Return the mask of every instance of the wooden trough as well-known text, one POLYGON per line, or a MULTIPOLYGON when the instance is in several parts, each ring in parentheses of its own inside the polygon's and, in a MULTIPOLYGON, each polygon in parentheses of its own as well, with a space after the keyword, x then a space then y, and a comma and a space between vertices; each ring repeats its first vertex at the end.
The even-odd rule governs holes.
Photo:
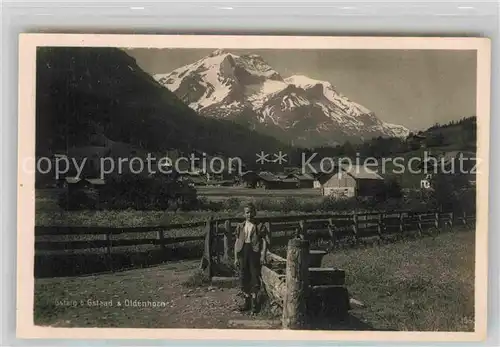
MULTIPOLYGON (((307 290, 305 310, 309 321, 315 318, 330 318, 342 320, 346 317, 350 308, 349 301, 349 295, 345 283, 345 271, 333 268, 327 268, 321 267, 321 261, 326 252, 324 251, 310 250, 308 254, 308 260, 307 277, 306 279, 308 290, 307 290)), ((261 275, 265 290, 271 300, 276 303, 285 310, 287 303, 284 302, 289 285, 287 283, 287 259, 268 251, 268 265, 262 266, 261 275)))

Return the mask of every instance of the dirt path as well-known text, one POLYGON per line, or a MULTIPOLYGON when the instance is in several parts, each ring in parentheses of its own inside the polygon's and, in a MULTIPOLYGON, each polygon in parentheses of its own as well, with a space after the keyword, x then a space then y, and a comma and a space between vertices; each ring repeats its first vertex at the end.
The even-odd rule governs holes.
POLYGON ((187 288, 184 284, 196 270, 199 265, 199 261, 180 261, 144 269, 138 269, 109 274, 101 274, 92 276, 63 278, 37 279, 35 285, 35 324, 57 326, 90 327, 90 326, 105 327, 192 328, 228 328, 228 320, 247 319, 262 319, 262 316, 253 316, 237 311, 237 290, 233 288, 201 287, 187 288))
POLYGON ((170 283, 164 288, 170 299, 170 306, 161 320, 165 326, 179 328, 227 328, 229 320, 240 319, 249 319, 253 318, 249 314, 241 313, 237 309, 237 290, 233 288, 219 288, 211 286, 206 287, 186 288, 183 284, 195 270, 198 266, 200 262, 185 262, 186 270, 163 268, 168 272, 176 279, 170 283))

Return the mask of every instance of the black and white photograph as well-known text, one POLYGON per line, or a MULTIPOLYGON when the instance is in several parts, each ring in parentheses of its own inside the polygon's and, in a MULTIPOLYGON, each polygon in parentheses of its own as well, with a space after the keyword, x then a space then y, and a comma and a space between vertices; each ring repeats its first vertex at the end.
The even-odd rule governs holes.
POLYGON ((186 39, 167 37, 150 45, 101 39, 96 45, 84 39, 67 45, 52 39, 29 50, 35 54, 26 64, 32 83, 22 90, 34 99, 26 106, 27 132, 19 141, 31 141, 19 158, 20 173, 33 180, 18 188, 34 200, 23 210, 34 219, 19 233, 26 251, 22 289, 33 296, 24 304, 30 312, 29 323, 38 328, 77 328, 178 329, 245 330, 278 334, 280 330, 320 331, 335 340, 335 332, 402 332, 482 333, 485 325, 487 212, 488 186, 489 92, 488 77, 489 41, 470 38, 426 46, 424 41, 410 45, 375 46, 376 38, 367 47, 333 44, 302 46, 291 37, 263 38, 261 47, 246 43, 246 36, 228 38, 212 36, 186 39))

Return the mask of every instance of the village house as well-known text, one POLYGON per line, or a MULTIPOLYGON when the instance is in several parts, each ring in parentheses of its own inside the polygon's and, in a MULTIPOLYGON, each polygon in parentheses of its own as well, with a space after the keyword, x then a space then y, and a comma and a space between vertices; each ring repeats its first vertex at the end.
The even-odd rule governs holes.
POLYGON ((280 189, 280 180, 277 176, 270 172, 261 172, 258 174, 256 186, 257 188, 272 189, 280 189))
MULTIPOLYGON (((307 176, 312 178, 312 188, 321 188, 325 181, 330 178, 333 173, 337 172, 335 160, 323 160, 323 162, 314 162, 306 165, 300 172, 295 174, 307 176)), ((310 183, 305 183, 306 187, 310 183)))
POLYGON ((183 175, 179 175, 178 179, 179 181, 184 182, 193 187, 196 186, 206 186, 207 182, 204 176, 197 175, 181 174, 183 175))
POLYGON ((317 189, 321 189, 323 186, 323 184, 331 178, 332 174, 328 174, 324 173, 323 174, 315 175, 315 177, 313 179, 313 188, 317 189))
POLYGON ((277 175, 266 171, 257 173, 253 171, 247 171, 240 176, 240 185, 249 188, 279 189, 297 189, 299 186, 299 180, 294 177, 289 177, 289 175, 277 175))
MULTIPOLYGON (((147 163, 147 152, 124 143, 116 142, 111 142, 106 146, 86 146, 69 148, 67 158, 83 165, 82 171, 79 176, 82 177, 101 177, 101 175, 108 177, 117 175, 130 174, 139 175, 146 178, 150 173, 147 163)), ((158 161, 153 161, 150 168, 157 173, 161 173, 160 168, 161 166, 164 173, 169 168, 165 163, 158 161)), ((77 172, 75 167, 72 164, 69 171, 66 176, 71 177, 76 176, 77 172)))
POLYGON ((299 188, 300 183, 298 179, 294 177, 290 178, 285 178, 280 180, 277 189, 295 189, 299 188))
POLYGON ((236 177, 238 173, 242 168, 238 167, 238 162, 222 162, 214 159, 215 157, 210 156, 206 156, 205 161, 205 165, 200 170, 201 174, 203 174, 208 182, 213 181, 230 181, 234 183, 236 177))
POLYGON ((219 181, 230 180, 234 178, 234 174, 232 174, 229 170, 211 169, 209 168, 205 170, 202 170, 202 172, 208 182, 213 181, 219 181))
POLYGON ((292 177, 288 177, 285 175, 281 175, 279 176, 269 172, 260 172, 258 175, 257 187, 261 187, 265 189, 295 189, 299 187, 299 182, 296 178, 292 177))
POLYGON ((322 195, 326 196, 345 197, 367 197, 376 195, 384 185, 383 178, 375 172, 364 166, 342 166, 338 172, 326 179, 322 185, 322 195))
POLYGON ((242 173, 240 177, 239 178, 239 184, 244 187, 249 188, 256 188, 259 177, 257 173, 253 171, 248 171, 243 173, 242 173))
POLYGON ((286 179, 296 179, 298 182, 298 188, 313 188, 315 180, 313 176, 309 174, 293 173, 287 175, 283 178, 286 179))
POLYGON ((425 148, 426 146, 426 140, 427 138, 422 131, 421 133, 421 131, 417 133, 410 133, 407 138, 406 141, 408 145, 409 145, 411 149, 425 148))
POLYGON ((68 189, 68 191, 79 190, 77 189, 98 188, 106 184, 106 182, 104 179, 96 178, 87 178, 69 177, 65 177, 63 180, 64 184, 64 188, 68 189))
POLYGON ((469 151, 449 151, 447 152, 437 153, 431 158, 421 164, 419 168, 426 173, 426 180, 429 182, 433 175, 441 172, 448 173, 463 174, 468 180, 470 185, 475 185, 476 183, 475 167, 477 162, 476 153, 469 151))
POLYGON ((82 204, 92 208, 99 207, 100 193, 101 188, 105 186, 106 182, 104 179, 96 178, 88 178, 66 177, 63 180, 63 187, 66 192, 65 194, 68 198, 67 202, 68 207, 82 204))

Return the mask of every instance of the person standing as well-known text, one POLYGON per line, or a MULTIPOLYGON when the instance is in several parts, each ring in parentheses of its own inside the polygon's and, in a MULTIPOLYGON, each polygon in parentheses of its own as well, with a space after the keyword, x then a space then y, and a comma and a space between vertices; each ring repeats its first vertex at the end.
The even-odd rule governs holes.
POLYGON ((242 311, 247 311, 251 309, 255 314, 258 310, 257 293, 259 292, 261 283, 260 272, 261 265, 265 264, 269 239, 266 228, 263 224, 256 224, 255 217, 257 212, 255 206, 251 203, 244 205, 244 213, 245 221, 237 225, 236 230, 236 238, 234 250, 234 265, 239 271, 240 286, 244 297, 244 303, 238 308, 242 311))

